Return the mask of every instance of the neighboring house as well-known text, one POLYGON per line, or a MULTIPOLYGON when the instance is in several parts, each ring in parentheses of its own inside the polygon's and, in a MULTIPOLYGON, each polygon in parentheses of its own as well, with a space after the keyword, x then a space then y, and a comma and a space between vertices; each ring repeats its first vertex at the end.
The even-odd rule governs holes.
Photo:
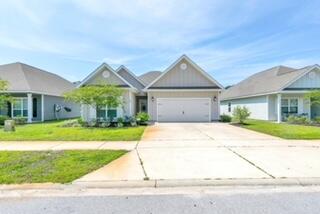
POLYGON ((248 107, 251 113, 251 118, 281 122, 290 115, 305 115, 311 119, 320 116, 320 106, 311 105, 310 100, 305 98, 305 94, 315 89, 320 89, 320 65, 314 65, 298 69, 281 66, 275 67, 258 73, 253 75, 234 86, 223 92, 221 98, 221 113, 230 115, 236 106, 244 106, 248 107))
POLYGON ((84 120, 88 121, 99 118, 133 116, 140 112, 148 112, 153 121, 181 122, 206 121, 219 120, 219 113, 220 93, 223 88, 220 84, 184 54, 163 72, 155 71, 149 72, 138 77, 128 70, 126 67, 122 66, 115 71, 108 65, 104 63, 83 80, 78 87, 84 87, 87 85, 94 85, 103 83, 116 85, 124 89, 123 97, 124 105, 115 109, 100 108, 98 109, 91 106, 82 105, 82 116, 84 120))
POLYGON ((35 67, 21 63, 13 63, 0 66, 0 79, 5 80, 10 84, 7 92, 14 98, 13 102, 9 103, 0 110, 0 115, 5 115, 13 118, 18 117, 25 117, 29 123, 36 121, 41 121, 58 119, 80 117, 80 107, 76 104, 64 101, 63 94, 68 91, 73 90, 76 86, 70 82, 55 74, 53 74, 35 67), (59 108, 60 106, 60 111, 55 111, 59 108))

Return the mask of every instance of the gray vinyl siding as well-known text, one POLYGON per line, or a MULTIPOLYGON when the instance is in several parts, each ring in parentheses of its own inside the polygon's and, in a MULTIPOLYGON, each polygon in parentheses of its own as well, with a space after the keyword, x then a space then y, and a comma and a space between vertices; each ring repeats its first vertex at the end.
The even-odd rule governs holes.
POLYGON ((123 69, 122 69, 118 71, 118 74, 122 77, 133 86, 139 90, 142 90, 144 87, 145 86, 141 84, 138 80, 125 70, 123 69))
POLYGON ((148 92, 148 112, 151 117, 151 119, 155 121, 157 118, 157 98, 210 98, 211 102, 211 120, 218 120, 220 116, 219 115, 219 93, 217 92, 173 92, 169 91, 171 92, 148 92), (217 97, 217 101, 213 102, 213 100, 212 100, 215 95, 217 97), (152 103, 152 97, 154 97, 154 101, 152 103))
MULTIPOLYGON (((55 118, 54 109, 54 105, 57 104, 63 107, 62 108, 62 109, 58 114, 59 119, 73 118, 81 116, 80 115, 80 106, 77 104, 75 104, 70 102, 66 102, 63 97, 49 96, 45 95, 44 98, 44 120, 53 120, 57 118, 55 118), (69 112, 65 111, 64 107, 72 108, 70 109, 73 111, 69 112)), ((41 105, 40 108, 41 110, 41 105)))
POLYGON ((104 84, 121 85, 127 85, 126 83, 113 73, 113 72, 106 69, 110 74, 111 75, 107 78, 104 78, 102 75, 102 74, 105 70, 98 73, 90 80, 85 84, 88 85, 95 85, 104 84))
POLYGON ((277 95, 268 95, 268 119, 272 121, 273 121, 277 120, 277 95))
POLYGON ((300 78, 288 87, 286 87, 292 89, 296 89, 303 88, 301 89, 308 88, 306 89, 313 88, 320 88, 320 73, 319 69, 313 69, 313 70, 309 72, 302 77, 300 78))
POLYGON ((210 87, 215 86, 217 86, 213 83, 206 77, 189 63, 185 60, 183 59, 169 71, 160 78, 156 83, 151 86, 151 88, 154 87, 206 87, 204 86, 210 87), (187 64, 187 68, 186 70, 182 70, 179 66, 183 63, 187 64))

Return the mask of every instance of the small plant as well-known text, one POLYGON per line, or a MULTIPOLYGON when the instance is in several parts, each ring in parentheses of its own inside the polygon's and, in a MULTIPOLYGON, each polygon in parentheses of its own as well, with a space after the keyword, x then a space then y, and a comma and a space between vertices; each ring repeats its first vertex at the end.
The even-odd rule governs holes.
POLYGON ((309 124, 310 122, 308 118, 304 116, 301 116, 291 115, 287 118, 287 122, 291 124, 309 124))
POLYGON ((117 119, 117 127, 123 127, 124 125, 124 118, 120 117, 118 118, 117 119))
POLYGON ((78 127, 82 126, 79 122, 79 120, 77 119, 71 119, 73 120, 68 120, 63 122, 60 126, 61 127, 78 127))
POLYGON ((320 124, 320 117, 316 117, 315 119, 314 117, 314 121, 316 124, 320 124))
POLYGON ((150 116, 148 114, 144 112, 141 112, 136 115, 136 119, 137 123, 142 125, 146 125, 149 120, 150 120, 150 116))
POLYGON ((244 121, 249 118, 249 117, 251 114, 249 110, 246 106, 241 107, 239 106, 238 106, 234 108, 233 113, 233 121, 240 124, 244 124, 244 121))
POLYGON ((0 114, 0 125, 4 125, 5 120, 8 120, 10 118, 6 116, 1 116, 0 114))
POLYGON ((224 114, 220 116, 220 120, 221 122, 228 123, 232 121, 232 117, 228 115, 224 114))
POLYGON ((22 125, 27 123, 27 119, 23 117, 16 117, 12 119, 14 120, 16 125, 22 125))

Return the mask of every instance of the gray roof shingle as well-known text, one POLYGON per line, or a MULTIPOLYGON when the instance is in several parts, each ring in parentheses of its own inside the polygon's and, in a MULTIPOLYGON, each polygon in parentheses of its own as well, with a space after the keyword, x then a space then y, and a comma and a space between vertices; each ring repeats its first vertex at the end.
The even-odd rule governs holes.
POLYGON ((148 72, 139 76, 139 78, 145 85, 146 86, 150 84, 152 82, 159 76, 163 73, 160 71, 151 71, 149 72, 148 72))
POLYGON ((255 74, 251 76, 237 84, 231 87, 223 92, 221 98, 222 100, 226 100, 244 97, 253 96, 261 94, 265 94, 277 92, 281 90, 288 84, 310 69, 310 68, 314 66, 308 66, 300 69, 296 69, 288 67, 282 66, 278 66, 263 71, 255 74))
POLYGON ((57 75, 40 69, 23 63, 18 62, 16 63, 7 64, 3 65, 0 65, 0 79, 5 80, 9 82, 9 86, 8 91, 11 92, 30 92, 46 94, 56 96, 62 96, 66 92, 71 90, 75 88, 75 85, 63 78, 57 75))

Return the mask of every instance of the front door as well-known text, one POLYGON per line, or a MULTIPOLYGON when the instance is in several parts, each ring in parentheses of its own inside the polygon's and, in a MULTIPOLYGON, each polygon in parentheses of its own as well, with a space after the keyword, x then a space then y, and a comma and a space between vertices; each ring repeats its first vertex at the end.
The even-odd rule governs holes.
POLYGON ((147 112, 147 99, 139 99, 138 102, 138 112, 147 112))

